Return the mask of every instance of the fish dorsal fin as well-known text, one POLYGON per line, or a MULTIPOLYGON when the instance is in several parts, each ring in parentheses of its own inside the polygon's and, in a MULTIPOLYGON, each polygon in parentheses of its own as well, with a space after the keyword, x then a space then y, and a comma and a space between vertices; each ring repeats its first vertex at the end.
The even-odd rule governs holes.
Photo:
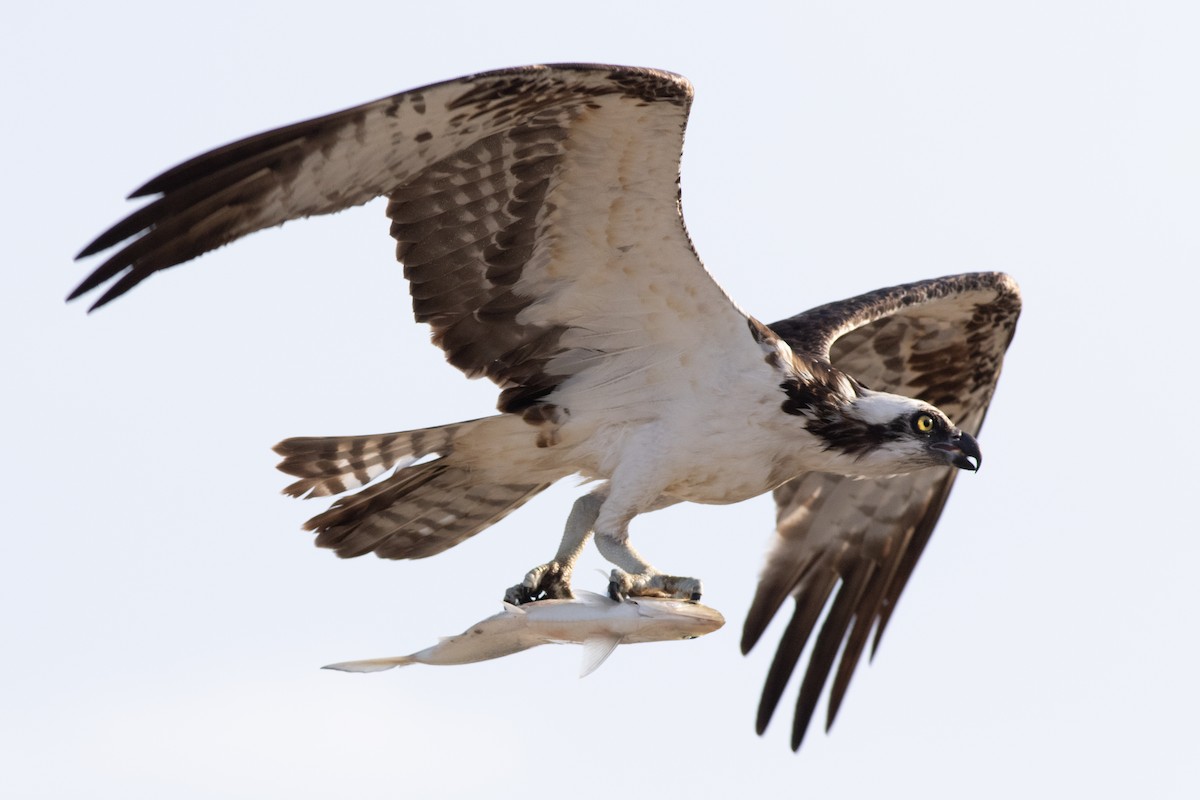
POLYGON ((580 677, 585 677, 599 668, 621 642, 622 637, 614 635, 597 636, 586 639, 583 643, 583 654, 580 677))
POLYGON ((612 600, 609 596, 586 590, 580 590, 576 589, 574 592, 576 602, 582 603, 594 606, 607 607, 617 605, 616 601, 612 600))
POLYGON ((526 614, 526 610, 519 606, 502 600, 504 610, 505 612, 523 615, 526 614))

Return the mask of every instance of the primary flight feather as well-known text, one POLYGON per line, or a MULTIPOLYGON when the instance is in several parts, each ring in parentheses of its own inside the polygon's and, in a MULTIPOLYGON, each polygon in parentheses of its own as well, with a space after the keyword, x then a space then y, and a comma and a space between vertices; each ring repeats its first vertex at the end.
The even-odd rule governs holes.
POLYGON ((342 557, 422 558, 445 550, 496 522, 559 479, 576 473, 599 483, 574 503, 557 553, 505 593, 510 604, 571 597, 571 570, 590 537, 613 566, 610 595, 700 598, 700 580, 659 572, 632 548, 627 529, 635 515, 679 502, 731 503, 774 490, 778 506, 777 534, 743 633, 743 650, 751 648, 789 595, 796 603, 765 684, 757 727, 764 730, 813 632, 817 634, 797 701, 791 744, 798 749, 822 689, 832 674, 830 723, 872 630, 877 641, 939 515, 958 469, 977 470, 982 456, 975 441, 1021 308, 1013 279, 995 272, 958 275, 884 289, 764 325, 737 307, 704 269, 689 241, 680 210, 678 168, 693 88, 683 77, 656 70, 594 65, 556 65, 499 70, 436 84, 234 142, 169 169, 132 194, 157 197, 84 247, 80 258, 119 247, 74 290, 71 299, 108 283, 93 309, 125 293, 147 277, 261 229, 386 197, 399 261, 409 282, 415 318, 431 326, 433 340, 468 377, 486 376, 500 387, 499 415, 434 428, 377 435, 289 439, 277 445, 293 496, 342 496, 306 526, 342 557))

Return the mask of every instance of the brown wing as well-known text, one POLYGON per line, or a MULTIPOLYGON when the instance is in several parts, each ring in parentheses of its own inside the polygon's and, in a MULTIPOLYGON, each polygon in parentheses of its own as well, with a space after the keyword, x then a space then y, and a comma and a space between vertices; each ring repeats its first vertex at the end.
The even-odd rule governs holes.
MULTIPOLYGON (((875 649, 900 595, 933 530, 958 470, 931 469, 889 479, 855 480, 815 473, 798 477, 776 489, 777 533, 744 627, 742 649, 749 652, 790 593, 796 603, 766 680, 757 718, 757 731, 764 732, 824 608, 830 608, 817 636, 800 688, 792 729, 792 748, 798 750, 820 695, 841 650, 831 690, 826 728, 832 724, 873 626, 875 649)), ((977 435, 992 396, 1020 310, 1020 293, 1013 279, 995 272, 947 277, 889 288, 820 307, 769 326, 797 351, 823 356, 870 388, 923 399, 944 410, 962 430, 977 435)))
POLYGON ((307 216, 330 213, 386 195, 399 260, 404 263, 417 320, 428 323, 449 361, 472 377, 486 375, 502 387, 501 410, 522 411, 548 395, 568 378, 599 366, 585 386, 606 385, 619 377, 625 394, 638 395, 638 375, 657 358, 655 346, 675 351, 697 340, 730 342, 749 358, 761 357, 745 337, 746 319, 705 271, 692 249, 679 210, 678 165, 692 92, 685 78, 656 70, 606 66, 563 65, 500 70, 428 86, 235 142, 183 163, 143 185, 132 196, 161 195, 102 234, 82 251, 81 258, 126 243, 76 288, 71 298, 114 280, 93 308, 116 298, 155 272, 177 265, 255 231, 307 216))

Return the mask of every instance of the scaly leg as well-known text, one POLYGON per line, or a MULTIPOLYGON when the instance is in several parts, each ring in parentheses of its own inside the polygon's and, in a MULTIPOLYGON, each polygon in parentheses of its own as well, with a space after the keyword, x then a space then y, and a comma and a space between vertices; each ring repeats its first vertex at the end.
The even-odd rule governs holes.
POLYGON ((573 599, 570 584, 573 568, 592 534, 593 527, 606 496, 606 488, 602 487, 576 500, 568 517, 559 549, 553 560, 529 571, 521 583, 508 589, 505 594, 505 602, 516 605, 546 599, 573 599))
POLYGON ((618 602, 630 596, 665 596, 697 601, 701 598, 702 586, 699 579, 662 574, 641 557, 629 542, 628 525, 637 514, 667 507, 679 501, 660 494, 660 490, 646 480, 645 470, 653 463, 635 459, 619 469, 610 481, 576 501, 568 518, 558 552, 553 560, 529 571, 521 583, 506 590, 505 601, 516 605, 546 599, 569 599, 573 597, 570 587, 571 575, 576 562, 588 540, 595 531, 597 546, 602 556, 617 567, 610 575, 609 595, 618 602))
MULTIPOLYGON (((611 571, 608 592, 612 599, 621 601, 630 596, 663 596, 698 601, 702 594, 702 585, 699 579, 662 574, 651 565, 631 546, 627 528, 634 514, 616 512, 611 516, 605 513, 610 507, 605 506, 596 523, 596 545, 602 556, 618 568, 611 571)), ((641 511, 652 511, 674 504, 674 500, 660 497, 641 511)))

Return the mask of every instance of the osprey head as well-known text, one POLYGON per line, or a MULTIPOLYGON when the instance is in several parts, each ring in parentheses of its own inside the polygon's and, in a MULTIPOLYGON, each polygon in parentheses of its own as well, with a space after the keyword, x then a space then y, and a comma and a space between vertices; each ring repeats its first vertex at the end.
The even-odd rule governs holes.
POLYGON ((857 463, 851 472, 868 477, 890 474, 901 474, 936 466, 949 466, 976 471, 981 463, 981 452, 974 437, 956 427, 943 412, 928 403, 888 393, 867 391, 842 408, 841 424, 828 425, 826 430, 813 430, 827 440, 829 449, 842 451, 855 457, 857 463))

